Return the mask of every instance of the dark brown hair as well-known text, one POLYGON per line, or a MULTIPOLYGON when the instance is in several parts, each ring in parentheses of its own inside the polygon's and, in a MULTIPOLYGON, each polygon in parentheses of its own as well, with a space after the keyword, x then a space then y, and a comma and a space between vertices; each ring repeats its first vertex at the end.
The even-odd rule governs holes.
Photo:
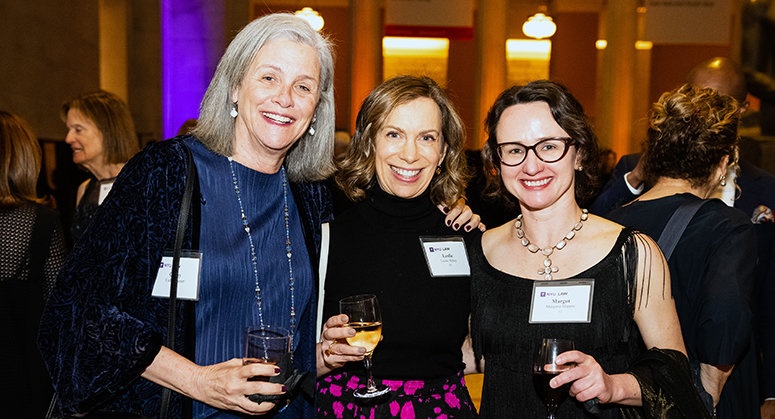
POLYGON ((27 200, 41 202, 36 193, 36 185, 41 167, 41 149, 37 139, 25 121, 16 115, 0 110, 0 206, 16 206, 27 200))
POLYGON ((485 126, 488 137, 481 153, 488 182, 484 192, 489 197, 503 201, 511 208, 519 207, 517 199, 507 191, 501 177, 500 161, 496 151, 498 142, 496 134, 498 124, 504 111, 511 106, 536 102, 544 102, 548 104, 555 122, 574 140, 574 145, 579 153, 583 170, 575 172, 575 195, 578 202, 584 205, 586 200, 591 198, 597 186, 599 166, 598 161, 598 141, 591 124, 585 114, 582 106, 566 87, 558 83, 547 80, 537 80, 523 86, 514 86, 502 92, 486 115, 485 126))

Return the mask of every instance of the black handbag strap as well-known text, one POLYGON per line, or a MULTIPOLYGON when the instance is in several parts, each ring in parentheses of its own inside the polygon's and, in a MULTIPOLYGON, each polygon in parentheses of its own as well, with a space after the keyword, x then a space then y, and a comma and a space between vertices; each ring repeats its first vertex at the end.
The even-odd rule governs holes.
POLYGON ((691 220, 697 212, 709 200, 691 200, 681 205, 672 215, 659 238, 658 245, 662 251, 666 260, 669 260, 678 242, 691 220))
MULTIPOLYGON (((178 220, 172 263, 170 287, 168 323, 168 333, 166 346, 174 351, 175 347, 176 327, 176 309, 179 265, 181 252, 190 210, 194 187, 195 183, 198 179, 195 162, 189 147, 183 142, 180 143, 186 152, 188 161, 188 168, 185 188, 181 203, 180 214, 178 220)), ((162 389, 160 412, 159 419, 166 419, 168 414, 171 391, 167 386, 162 389)))

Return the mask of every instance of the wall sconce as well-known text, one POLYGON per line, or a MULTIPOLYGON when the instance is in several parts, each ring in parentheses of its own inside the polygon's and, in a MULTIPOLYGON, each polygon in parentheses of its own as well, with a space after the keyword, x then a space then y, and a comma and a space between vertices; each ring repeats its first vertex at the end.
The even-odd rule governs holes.
POLYGON ((529 18, 522 26, 523 33, 527 36, 538 39, 548 38, 554 35, 556 31, 556 25, 551 18, 543 13, 537 13, 529 18))
POLYGON ((295 11, 295 15, 307 21, 311 25, 314 30, 319 31, 323 28, 324 24, 324 20, 317 11, 314 10, 310 7, 304 7, 300 10, 295 11))

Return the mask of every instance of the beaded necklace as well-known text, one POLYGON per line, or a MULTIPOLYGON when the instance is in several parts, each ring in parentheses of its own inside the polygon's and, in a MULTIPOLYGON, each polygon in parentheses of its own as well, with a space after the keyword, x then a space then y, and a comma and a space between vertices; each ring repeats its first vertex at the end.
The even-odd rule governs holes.
MULTIPOLYGON (((258 276, 257 259, 255 248, 247 218, 245 214, 240 192, 233 164, 233 158, 228 156, 229 165, 231 170, 235 192, 238 199, 243 225, 248 237, 251 251, 251 261, 253 266, 253 270, 255 283, 255 291, 258 308, 260 327, 264 328, 261 293, 258 276)), ((290 325, 291 347, 293 347, 293 338, 296 324, 295 311, 294 286, 294 280, 292 268, 292 251, 289 228, 289 216, 287 194, 287 179, 284 164, 281 168, 283 183, 284 205, 284 218, 286 230, 286 248, 289 270, 289 284, 291 296, 290 321, 290 325)))
POLYGON ((521 244, 525 247, 532 253, 536 253, 540 250, 542 255, 545 257, 544 263, 544 267, 538 270, 538 275, 543 275, 545 280, 553 280, 552 274, 556 273, 560 270, 557 266, 553 266, 550 256, 552 255, 554 250, 562 250, 567 244, 567 242, 573 239, 578 231, 583 227, 583 223, 588 219, 588 209, 582 209, 582 213, 579 221, 573 227, 570 232, 565 235, 558 243, 553 246, 542 248, 532 243, 526 236, 522 228, 522 214, 519 214, 515 222, 517 237, 521 240, 521 244))

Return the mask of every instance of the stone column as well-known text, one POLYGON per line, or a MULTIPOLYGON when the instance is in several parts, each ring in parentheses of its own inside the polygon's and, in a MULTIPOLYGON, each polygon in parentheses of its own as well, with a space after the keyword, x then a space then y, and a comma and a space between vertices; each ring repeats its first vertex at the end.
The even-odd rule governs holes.
POLYGON ((99 0, 99 24, 100 80, 100 88, 115 94, 124 100, 128 102, 127 59, 127 7, 126 0, 99 0))
POLYGON ((612 148, 619 156, 631 152, 632 127, 634 122, 632 118, 633 113, 634 79, 636 58, 635 45, 637 30, 637 0, 619 0, 606 2, 604 14, 604 37, 607 41, 607 47, 602 52, 602 61, 599 72, 598 118, 596 128, 602 147, 612 148))
POLYGON ((351 36, 351 51, 350 58, 351 80, 351 132, 355 132, 355 124, 358 112, 363 101, 368 95, 382 80, 382 48, 383 24, 379 0, 350 0, 351 36))
POLYGON ((476 138, 471 142, 479 148, 483 145, 487 138, 484 132, 483 123, 487 112, 499 95, 505 88, 507 72, 506 61, 506 48, 508 4, 506 0, 477 0, 475 32, 477 63, 475 99, 476 97, 474 127, 473 131, 476 138))

